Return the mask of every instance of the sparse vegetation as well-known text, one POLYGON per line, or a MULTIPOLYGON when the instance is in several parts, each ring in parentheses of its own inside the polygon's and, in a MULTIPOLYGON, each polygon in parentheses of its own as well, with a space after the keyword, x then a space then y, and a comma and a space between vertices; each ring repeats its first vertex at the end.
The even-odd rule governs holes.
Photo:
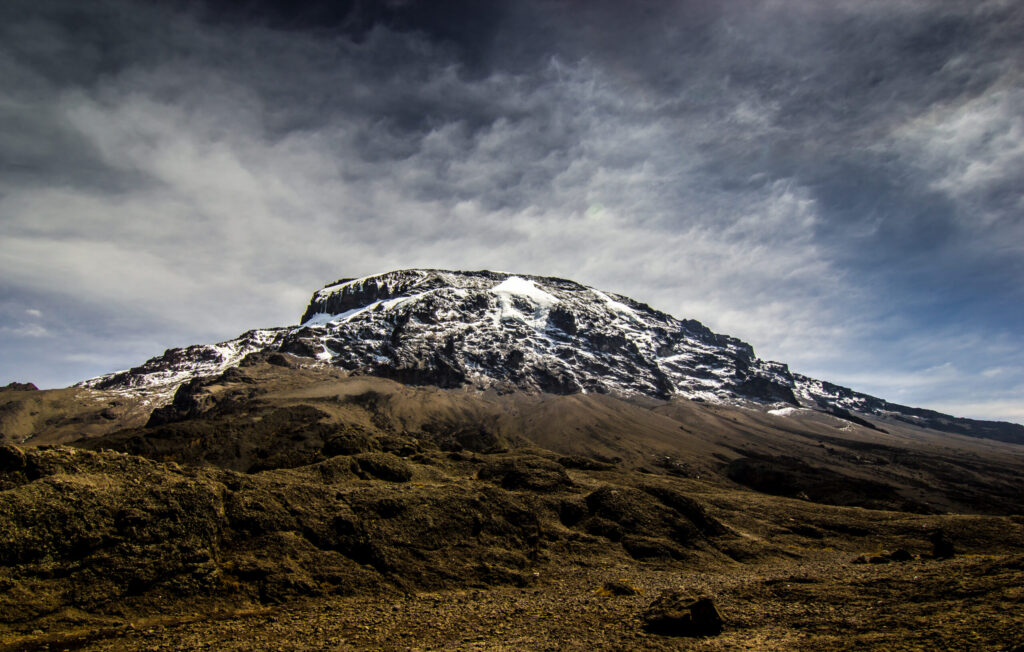
MULTIPOLYGON (((968 457, 894 441, 907 426, 893 426, 885 444, 869 444, 879 431, 863 430, 849 442, 824 422, 803 421, 800 432, 773 432, 757 411, 681 403, 640 406, 609 397, 494 396, 421 388, 268 362, 253 364, 189 387, 181 397, 182 413, 166 410, 147 426, 135 421, 70 442, 65 430, 35 430, 39 442, 65 441, 65 445, 0 447, 0 645, 11 649, 192 647, 309 649, 423 647, 554 648, 569 636, 582 647, 676 649, 683 607, 709 597, 723 625, 692 630, 706 649, 925 648, 999 649, 1023 635, 1022 624, 1007 619, 1024 583, 1024 528, 1019 497, 1008 490, 1022 463, 1004 443, 968 441, 968 457), (961 476, 988 472, 986 480, 969 486, 961 476), (653 625, 659 608, 676 620, 653 625), (759 486, 765 478, 803 485, 759 486), (888 464, 859 464, 871 456, 887 458, 888 464), (654 604, 668 590, 678 603, 654 604), (783 440, 790 458, 773 452, 783 440)), ((76 394, 68 413, 92 414, 87 400, 76 394)))

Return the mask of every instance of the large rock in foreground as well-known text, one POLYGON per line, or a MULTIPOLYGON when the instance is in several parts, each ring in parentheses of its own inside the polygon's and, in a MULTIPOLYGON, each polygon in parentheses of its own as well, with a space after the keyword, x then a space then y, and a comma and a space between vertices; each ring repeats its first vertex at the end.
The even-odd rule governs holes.
POLYGON ((679 591, 666 591, 653 602, 644 613, 645 626, 651 632, 665 635, 694 637, 715 635, 722 631, 724 622, 713 601, 707 597, 695 598, 679 591))

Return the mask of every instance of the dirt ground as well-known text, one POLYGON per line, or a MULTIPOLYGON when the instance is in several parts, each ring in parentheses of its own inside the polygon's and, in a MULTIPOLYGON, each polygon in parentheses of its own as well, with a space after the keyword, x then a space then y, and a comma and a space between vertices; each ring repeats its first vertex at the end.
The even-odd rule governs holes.
POLYGON ((814 558, 754 565, 714 572, 680 571, 654 565, 612 563, 541 570, 532 586, 299 601, 268 608, 233 610, 223 604, 181 615, 99 623, 49 635, 39 632, 7 638, 0 650, 324 650, 347 649, 420 650, 564 650, 569 649, 728 650, 1017 650, 1024 642, 1024 555, 968 555, 948 560, 921 560, 883 564, 852 564, 849 552, 820 551, 814 558), (668 637, 645 632, 642 618, 645 607, 665 589, 677 589, 714 598, 726 623, 721 635, 702 638, 668 637), (631 596, 603 596, 598 590, 613 579, 634 586, 639 592, 631 596))

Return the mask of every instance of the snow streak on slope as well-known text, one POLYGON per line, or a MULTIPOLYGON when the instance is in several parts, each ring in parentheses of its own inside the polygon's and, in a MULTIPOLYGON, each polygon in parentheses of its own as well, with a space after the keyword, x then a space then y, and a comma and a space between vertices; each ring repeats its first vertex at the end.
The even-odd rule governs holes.
POLYGON ((198 376, 216 375, 240 363, 246 355, 273 347, 275 341, 285 334, 288 329, 261 329, 249 331, 238 338, 213 345, 195 345, 178 349, 168 349, 162 356, 150 359, 141 366, 104 375, 81 382, 77 386, 98 389, 112 390, 116 392, 133 395, 143 394, 158 404, 169 399, 180 384, 198 376))

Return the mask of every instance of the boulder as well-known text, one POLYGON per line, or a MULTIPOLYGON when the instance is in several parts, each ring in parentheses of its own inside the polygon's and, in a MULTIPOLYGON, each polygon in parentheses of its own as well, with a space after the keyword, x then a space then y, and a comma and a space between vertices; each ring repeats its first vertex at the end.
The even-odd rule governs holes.
POLYGON ((23 450, 13 445, 4 445, 0 447, 0 473, 23 470, 26 466, 26 456, 23 450))
POLYGON ((942 530, 936 530, 929 535, 929 540, 933 546, 933 551, 931 556, 935 559, 949 559, 955 556, 955 548, 952 542, 942 530))
POLYGON ((670 590, 664 592, 650 604, 644 613, 645 628, 652 633, 673 636, 709 636, 721 633, 724 622, 714 602, 708 597, 699 597, 695 598, 677 590, 670 590))
POLYGON ((640 594, 640 590, 633 586, 623 581, 610 581, 605 583, 602 587, 596 591, 597 595, 606 597, 617 596, 632 596, 640 594))

